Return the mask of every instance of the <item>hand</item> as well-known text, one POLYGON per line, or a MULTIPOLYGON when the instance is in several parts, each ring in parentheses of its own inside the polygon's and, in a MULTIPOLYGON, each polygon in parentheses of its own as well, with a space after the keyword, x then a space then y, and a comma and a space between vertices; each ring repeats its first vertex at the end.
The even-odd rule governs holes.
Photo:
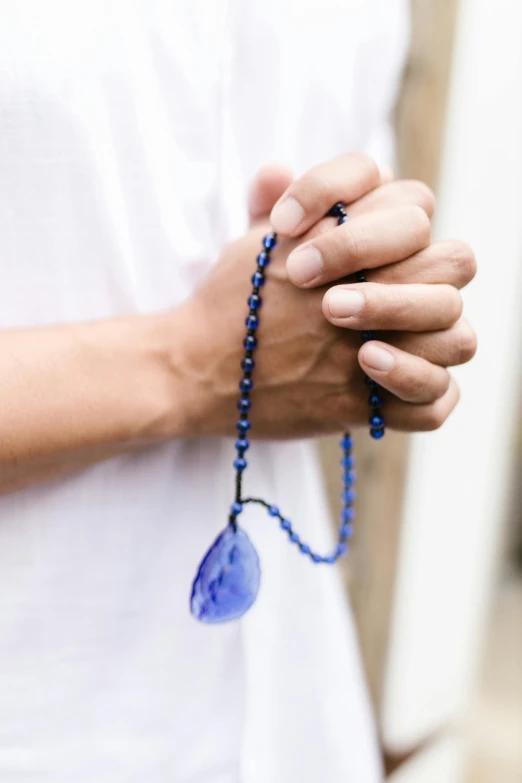
MULTIPOLYGON (((401 429, 429 429, 439 426, 447 417, 458 401, 458 388, 445 368, 470 360, 476 351, 476 336, 462 315, 462 301, 457 290, 471 281, 476 269, 473 253, 465 243, 453 241, 430 244, 430 217, 434 207, 433 194, 420 182, 395 182, 379 187, 349 206, 350 220, 342 226, 325 230, 323 221, 305 235, 304 240, 287 258, 287 271, 294 284, 302 288, 320 288, 331 281, 346 279, 344 283, 327 290, 323 300, 323 314, 333 325, 352 330, 378 330, 382 339, 368 343, 359 349, 359 363, 364 371, 397 398, 386 401, 386 419, 390 426, 401 429), (350 276, 363 268, 370 283, 349 283, 350 276), (399 401, 416 404, 405 407, 399 401)), ((375 178, 375 165, 366 157, 348 155, 317 167, 289 186, 272 211, 273 226, 291 237, 315 224, 325 205, 352 199, 352 190, 346 174, 355 167, 362 179, 375 178), (293 224, 289 217, 298 215, 299 222, 293 224)))
MULTIPOLYGON (((346 426, 365 423, 368 416, 367 393, 357 361, 361 338, 356 332, 341 330, 326 322, 321 313, 321 302, 326 289, 314 280, 314 289, 303 291, 289 284, 286 260, 294 248, 314 238, 326 239, 340 232, 332 219, 318 219, 337 200, 351 201, 350 214, 359 215, 368 238, 368 253, 354 259, 354 269, 369 265, 366 257, 382 251, 389 262, 422 252, 429 242, 429 221, 425 213, 433 209, 433 196, 421 183, 392 183, 379 187, 380 171, 361 156, 346 156, 347 165, 342 178, 342 189, 324 194, 325 209, 320 205, 312 218, 307 216, 301 226, 313 225, 308 236, 284 240, 273 256, 266 283, 254 377, 253 410, 253 437, 295 437, 339 430, 346 426), (389 236, 382 235, 382 210, 393 204, 397 205, 388 217, 389 236)), ((236 409, 246 306, 254 257, 259 251, 261 237, 270 229, 268 221, 262 220, 241 240, 230 246, 197 292, 177 314, 178 328, 184 334, 183 361, 177 363, 177 371, 185 377, 187 425, 192 434, 231 434, 235 431, 236 409)), ((425 429, 440 425, 456 396, 444 398, 444 408, 435 401, 417 405, 395 399, 386 404, 388 425, 406 429, 425 429)), ((269 208, 290 183, 288 173, 261 175, 255 211, 258 217, 269 208)), ((399 312, 388 304, 388 328, 406 328, 405 307, 399 312)), ((423 359, 411 358, 414 365, 408 377, 423 387, 425 375, 423 359)), ((456 321, 461 310, 457 293, 452 307, 448 308, 447 319, 456 321)), ((453 341, 444 337, 431 347, 435 352, 453 341)), ((410 346, 422 357, 425 343, 410 346)), ((400 373, 389 373, 398 378, 397 387, 402 390, 400 373)))

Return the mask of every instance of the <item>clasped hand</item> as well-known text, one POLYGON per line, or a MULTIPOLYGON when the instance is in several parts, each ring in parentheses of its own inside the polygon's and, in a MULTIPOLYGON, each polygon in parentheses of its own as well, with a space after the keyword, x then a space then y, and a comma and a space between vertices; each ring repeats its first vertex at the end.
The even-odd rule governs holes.
POLYGON ((284 167, 267 167, 258 174, 249 199, 253 226, 246 236, 230 245, 185 308, 194 327, 186 345, 185 368, 191 379, 193 427, 201 434, 234 434, 247 297, 261 238, 273 226, 279 238, 264 288, 253 386, 253 437, 302 437, 368 423, 368 394, 362 370, 386 391, 384 407, 387 427, 409 431, 438 429, 458 403, 459 391, 447 368, 469 361, 476 351, 476 335, 462 314, 463 303, 459 292, 475 275, 475 258, 469 246, 458 240, 431 242, 431 221, 435 199, 428 187, 418 181, 394 181, 364 154, 347 154, 316 167, 294 182, 284 167), (341 226, 324 215, 335 202, 344 202, 351 220, 341 226), (361 346, 360 331, 378 330, 378 339, 361 346), (355 272, 365 269, 368 283, 355 283, 355 272))

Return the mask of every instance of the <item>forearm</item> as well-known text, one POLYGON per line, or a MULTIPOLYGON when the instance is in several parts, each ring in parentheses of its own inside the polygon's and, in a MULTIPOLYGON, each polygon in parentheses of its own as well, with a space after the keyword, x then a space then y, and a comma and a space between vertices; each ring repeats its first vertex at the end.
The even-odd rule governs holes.
POLYGON ((170 315, 162 314, 155 316, 135 316, 98 322, 31 329, 0 331, 0 493, 5 494, 44 479, 63 475, 93 462, 183 433, 183 384, 176 374, 175 363, 176 328, 170 315))

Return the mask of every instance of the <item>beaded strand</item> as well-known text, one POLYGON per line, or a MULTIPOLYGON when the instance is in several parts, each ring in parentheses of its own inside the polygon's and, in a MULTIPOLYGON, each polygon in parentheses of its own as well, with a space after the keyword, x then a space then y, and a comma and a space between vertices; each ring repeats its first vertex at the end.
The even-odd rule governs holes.
MULTIPOLYGON (((247 332, 243 342, 245 353, 241 363, 243 375, 238 385, 241 393, 238 403, 239 417, 236 426, 238 437, 235 444, 237 455, 233 464, 236 472, 235 479, 235 499, 230 508, 229 524, 237 530, 237 518, 247 503, 257 503, 266 508, 270 516, 279 519, 280 528, 287 533, 289 541, 297 546, 301 553, 309 557, 312 562, 332 564, 347 551, 347 543, 353 533, 355 490, 354 459, 352 455, 352 440, 349 433, 345 433, 341 441, 342 455, 341 459, 343 483, 341 521, 338 534, 338 542, 332 554, 324 556, 314 552, 308 544, 302 541, 297 533, 293 530, 291 522, 282 515, 278 507, 258 498, 242 498, 242 478, 248 464, 245 454, 251 445, 247 435, 252 425, 248 416, 252 405, 250 395, 253 388, 252 373, 255 367, 254 353, 257 346, 256 331, 259 324, 258 312, 262 304, 260 292, 266 280, 266 271, 271 259, 271 252, 276 246, 278 238, 274 231, 263 237, 261 251, 257 257, 257 269, 252 276, 252 290, 248 299, 249 311, 245 322, 247 332)), ((385 432, 385 425, 381 410, 382 400, 378 384, 366 375, 365 380, 370 392, 368 400, 371 410, 369 421, 371 436, 376 439, 382 438, 385 432)), ((338 203, 328 212, 328 216, 337 218, 337 224, 342 226, 349 218, 342 204, 338 203)), ((375 338, 375 331, 364 331, 361 335, 363 343, 375 338)), ((357 273, 357 282, 367 282, 363 271, 357 273)))
MULTIPOLYGON (((365 382, 369 389, 370 393, 368 400, 369 405, 371 409, 371 414, 369 419, 370 429, 370 435, 375 439, 381 439, 385 433, 385 424, 381 409, 383 403, 379 391, 379 386, 374 380, 365 375, 365 382)), ((338 218, 338 225, 345 223, 349 218, 342 203, 337 203, 330 211, 327 215, 338 218)), ((376 333, 373 331, 362 331, 361 336, 362 342, 365 343, 376 338, 376 333)), ((364 271, 357 271, 356 276, 357 282, 362 283, 368 282, 364 271)))

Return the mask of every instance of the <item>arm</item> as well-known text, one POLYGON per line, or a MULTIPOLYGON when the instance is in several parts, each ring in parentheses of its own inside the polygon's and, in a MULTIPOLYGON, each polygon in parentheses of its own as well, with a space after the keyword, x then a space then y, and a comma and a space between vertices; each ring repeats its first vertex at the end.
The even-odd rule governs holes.
POLYGON ((183 384, 178 384, 171 359, 176 353, 176 330, 171 313, 152 316, 136 316, 99 322, 30 329, 4 330, 0 334, 0 493, 4 494, 41 480, 59 476, 94 462, 177 434, 182 435, 183 384))
MULTIPOLYGON (((261 349, 256 356, 253 429, 257 436, 276 438, 309 437, 367 423, 367 391, 361 380, 361 368, 393 395, 387 402, 387 421, 390 427, 407 431, 432 429, 441 426, 458 401, 458 389, 445 368, 471 359, 477 341, 469 325, 461 318, 462 302, 457 290, 471 281, 476 267, 471 251, 460 242, 430 243, 428 214, 433 206, 432 197, 419 182, 392 183, 379 187, 379 171, 365 157, 348 155, 312 171, 290 187, 291 198, 299 204, 286 210, 286 224, 269 268, 259 333, 261 349), (333 229, 331 219, 321 219, 327 205, 339 200, 350 202, 351 221, 333 229), (372 283, 328 286, 362 268, 371 270, 372 283), (378 329, 386 342, 374 341, 361 348, 360 330, 378 329), (319 268, 310 275, 310 251, 319 268), (298 211, 298 222, 291 232, 287 227, 298 211)), ((61 476, 100 460, 172 438, 234 435, 240 364, 244 353, 242 345, 252 262, 270 223, 261 220, 243 238, 225 248, 221 258, 191 298, 171 313, 108 320, 103 322, 0 332, 0 493, 5 494, 46 479, 61 476)), ((257 214, 267 211, 284 189, 279 181, 257 214)))

